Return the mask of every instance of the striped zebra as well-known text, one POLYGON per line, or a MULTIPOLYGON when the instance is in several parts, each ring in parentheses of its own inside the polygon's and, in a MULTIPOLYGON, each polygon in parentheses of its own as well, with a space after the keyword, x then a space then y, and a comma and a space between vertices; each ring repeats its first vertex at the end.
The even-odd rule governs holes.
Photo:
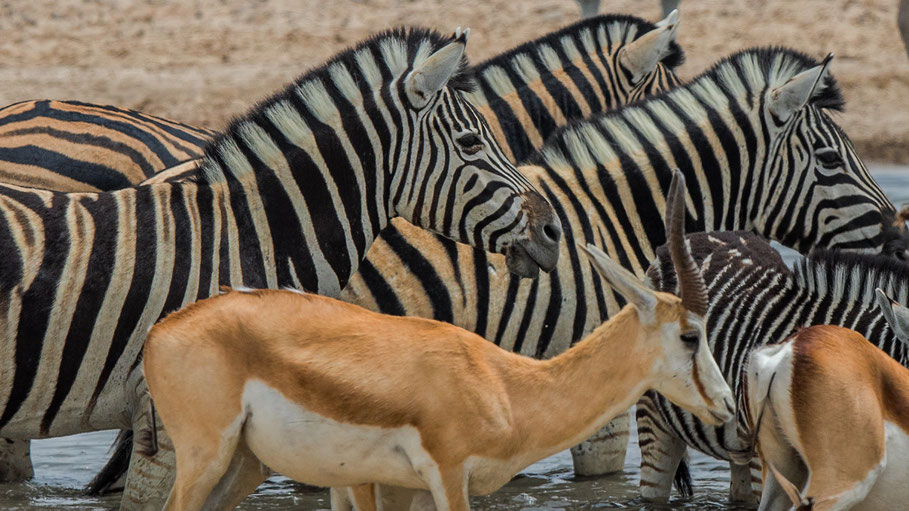
MULTIPOLYGON (((867 171, 845 133, 829 118, 828 111, 843 107, 836 81, 826 73, 828 64, 784 48, 765 48, 742 51, 722 60, 699 77, 670 91, 558 131, 522 170, 557 210, 566 238, 556 271, 531 283, 509 277, 499 259, 425 234, 403 222, 393 222, 380 236, 341 298, 383 313, 422 316, 450 322, 477 333, 503 347, 533 357, 550 357, 563 351, 620 308, 622 301, 606 289, 575 248, 577 243, 593 243, 641 277, 665 236, 662 226, 665 193, 674 167, 681 168, 688 184, 688 231, 750 230, 804 252, 818 246, 875 252, 904 257, 909 241, 904 225, 896 226, 896 211, 867 171)), ((627 416, 573 451, 576 472, 603 473, 622 469, 628 433, 627 416)))
MULTIPOLYGON (((530 277, 555 266, 561 229, 550 206, 504 156, 481 116, 462 94, 472 83, 465 70, 466 31, 448 39, 424 29, 397 29, 379 34, 305 75, 234 122, 207 147, 198 175, 192 181, 143 186, 105 193, 63 193, 8 185, 0 186, 0 246, 3 262, 0 274, 0 436, 21 440, 144 424, 142 400, 147 399, 138 364, 145 332, 162 315, 217 292, 219 286, 272 288, 288 286, 336 296, 355 271, 379 231, 396 215, 462 242, 505 254, 508 269, 530 277)), ((140 458, 147 464, 130 472, 124 502, 128 507, 159 504, 154 488, 164 491, 159 467, 169 461, 140 458)))
MULTIPOLYGON (((668 499, 673 478, 678 466, 677 486, 690 492, 690 479, 683 457, 688 446, 717 458, 734 461, 731 495, 735 500, 756 500, 760 498, 761 480, 758 461, 754 458, 750 468, 745 463, 751 456, 743 437, 742 377, 751 350, 761 345, 781 342, 803 326, 826 324, 844 326, 858 331, 902 364, 909 367, 909 349, 886 324, 884 315, 875 305, 874 290, 879 287, 903 304, 909 297, 909 264, 882 256, 819 250, 800 260, 791 273, 774 249, 763 239, 751 233, 693 233, 687 238, 707 284, 710 304, 706 319, 710 325, 708 338, 715 357, 739 401, 739 419, 720 428, 707 426, 655 393, 649 393, 638 403, 637 415, 641 452, 641 492, 648 501, 668 499)), ((669 291, 677 286, 667 249, 661 247, 647 275, 656 289, 669 291)))
MULTIPOLYGON (((579 22, 512 49, 471 68, 478 86, 464 93, 486 119, 508 158, 519 162, 536 150, 559 126, 672 87, 680 83, 672 70, 684 61, 684 53, 675 41, 679 14, 672 13, 656 24, 629 15, 606 15, 579 22)), ((0 109, 0 182, 63 191, 107 191, 124 188, 150 178, 149 183, 188 176, 175 168, 156 176, 164 169, 200 155, 214 132, 122 108, 65 101, 36 100, 19 103, 0 109)))

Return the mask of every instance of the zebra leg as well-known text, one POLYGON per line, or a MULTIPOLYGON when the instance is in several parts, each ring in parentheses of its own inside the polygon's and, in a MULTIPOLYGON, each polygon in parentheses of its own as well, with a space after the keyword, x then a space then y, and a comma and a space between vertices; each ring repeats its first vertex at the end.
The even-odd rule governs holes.
POLYGON ((671 11, 677 9, 680 2, 680 0, 661 0, 661 5, 664 17, 668 15, 671 11))
POLYGON ((730 491, 729 495, 730 501, 756 505, 759 503, 762 487, 761 467, 759 458, 756 457, 749 461, 748 465, 742 465, 730 462, 730 491))
MULTIPOLYGON (((642 498, 646 501, 664 502, 669 500, 674 478, 681 462, 686 453, 686 445, 684 441, 671 434, 659 419, 654 414, 655 405, 649 396, 645 395, 637 404, 637 419, 638 439, 641 452, 641 462, 640 489, 642 498)), ((686 478, 685 484, 680 486, 679 491, 685 496, 691 496, 690 482, 686 478)))
POLYGON ((586 18, 596 16, 599 10, 600 0, 577 0, 577 1, 581 8, 581 14, 582 18, 586 18))
POLYGON ((30 456, 30 441, 26 440, 20 440, 0 439, 0 483, 17 482, 27 480, 32 478, 34 474, 30 456))
POLYGON ((908 54, 909 52, 909 0, 901 0, 898 12, 898 18, 897 22, 902 39, 908 54))
POLYGON ((575 447, 571 448, 574 470, 575 474, 581 476, 597 476, 621 471, 624 467, 625 457, 629 438, 630 410, 615 418, 591 437, 575 447))
POLYGON ((130 375, 126 387, 135 391, 131 394, 127 394, 128 403, 135 403, 130 407, 133 411, 132 428, 134 432, 150 431, 153 426, 156 433, 157 450, 152 455, 144 454, 139 433, 134 433, 134 440, 121 505, 121 510, 161 510, 164 506, 174 482, 176 467, 176 462, 173 444, 166 432, 159 417, 151 418, 151 400, 141 370, 137 369, 130 375))

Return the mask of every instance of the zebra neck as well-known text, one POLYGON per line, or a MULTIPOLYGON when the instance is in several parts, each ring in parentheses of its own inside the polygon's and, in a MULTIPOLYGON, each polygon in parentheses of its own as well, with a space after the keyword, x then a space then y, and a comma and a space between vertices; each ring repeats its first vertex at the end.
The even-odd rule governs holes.
POLYGON ((636 312, 632 307, 627 307, 569 350, 549 360, 536 362, 534 366, 540 374, 525 375, 522 368, 505 378, 515 419, 516 431, 526 444, 526 449, 538 452, 557 452, 579 443, 616 416, 624 412, 643 395, 651 381, 650 366, 645 361, 647 355, 640 350, 638 339, 642 334, 636 312))
MULTIPOLYGON (((289 101, 270 106, 262 118, 239 122, 209 150, 202 166, 205 179, 210 183, 226 182, 230 206, 239 229, 257 240, 261 248, 262 271, 275 273, 274 279, 258 279, 256 283, 300 288, 335 297, 356 271, 361 260, 379 232, 388 222, 391 214, 388 189, 393 175, 387 170, 394 166, 383 159, 390 153, 387 144, 395 134, 392 130, 387 141, 364 134, 361 126, 357 136, 346 135, 345 126, 316 123, 304 107, 289 101)), ((341 120, 336 114, 333 119, 340 124, 341 120)))
POLYGON ((274 184, 265 179, 232 181, 226 188, 226 202, 241 240, 239 248, 245 286, 261 288, 290 287, 329 296, 337 296, 356 271, 379 231, 389 222, 383 217, 374 223, 369 220, 365 201, 349 183, 335 183, 321 176, 303 178, 279 179, 276 175, 274 184))
MULTIPOLYGON (((679 168, 686 174, 691 206, 689 213, 696 221, 691 230, 739 230, 752 228, 764 191, 754 184, 763 170, 765 156, 761 141, 766 136, 744 99, 728 96, 714 83, 702 79, 696 88, 690 85, 569 127, 555 135, 531 162, 541 162, 555 181, 564 180, 566 190, 583 190, 602 219, 611 223, 624 221, 624 217, 657 215, 664 206, 661 200, 669 186, 674 168, 679 168), (613 204, 621 204, 621 208, 609 207, 613 204), (617 210, 633 208, 627 213, 617 210)), ((647 232, 654 247, 663 243, 662 232, 647 232)))

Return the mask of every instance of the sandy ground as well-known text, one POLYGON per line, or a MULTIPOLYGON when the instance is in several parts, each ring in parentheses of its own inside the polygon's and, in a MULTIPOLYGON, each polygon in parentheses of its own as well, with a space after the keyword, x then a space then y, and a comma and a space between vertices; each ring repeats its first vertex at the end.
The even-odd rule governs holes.
MULTIPOLYGON (((448 32, 459 25, 473 28, 468 53, 475 62, 576 20, 580 11, 574 0, 225 0, 204 2, 188 0, 0 0, 0 105, 33 98, 73 99, 126 106, 212 128, 222 127, 229 118, 309 68, 369 33, 399 24, 423 24, 448 32)), ((742 47, 775 44, 793 47, 820 58, 830 51, 836 54, 832 70, 846 92, 847 110, 840 121, 867 160, 909 163, 909 62, 896 30, 897 0, 682 0, 679 38, 689 57, 681 72, 683 77, 693 77, 717 59, 742 47)), ((601 12, 631 13, 654 20, 660 17, 659 0, 602 0, 601 12)))

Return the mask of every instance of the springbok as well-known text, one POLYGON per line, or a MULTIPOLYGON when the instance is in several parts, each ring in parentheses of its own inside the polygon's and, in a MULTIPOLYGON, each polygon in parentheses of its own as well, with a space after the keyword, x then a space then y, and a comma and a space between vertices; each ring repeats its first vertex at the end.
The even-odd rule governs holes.
POLYGON ((629 407, 651 388, 713 425, 725 423, 734 416, 733 396, 711 355, 703 326, 706 290, 684 239, 684 178, 677 172, 669 191, 667 222, 674 261, 680 278, 680 297, 652 290, 594 246, 581 247, 596 269, 630 304, 565 353, 544 361, 509 352, 464 329, 433 320, 383 315, 326 297, 284 290, 232 290, 174 312, 149 331, 143 361, 149 392, 176 450, 177 476, 165 509, 178 510, 237 505, 273 470, 300 481, 320 486, 357 487, 352 493, 360 510, 374 509, 375 497, 369 482, 423 490, 414 501, 432 503, 440 510, 468 510, 468 494, 487 494, 503 486, 514 474, 535 461, 575 445, 629 407))
MULTIPOLYGON (((823 325, 802 329, 784 343, 762 347, 752 354, 747 371, 746 415, 764 469, 764 485, 759 509, 868 510, 904 509, 909 501, 909 485, 906 478, 909 473, 909 371, 857 332, 839 326, 823 325)), ((891 300, 878 288, 877 300, 889 325, 904 343, 909 342, 909 309, 891 300)))

